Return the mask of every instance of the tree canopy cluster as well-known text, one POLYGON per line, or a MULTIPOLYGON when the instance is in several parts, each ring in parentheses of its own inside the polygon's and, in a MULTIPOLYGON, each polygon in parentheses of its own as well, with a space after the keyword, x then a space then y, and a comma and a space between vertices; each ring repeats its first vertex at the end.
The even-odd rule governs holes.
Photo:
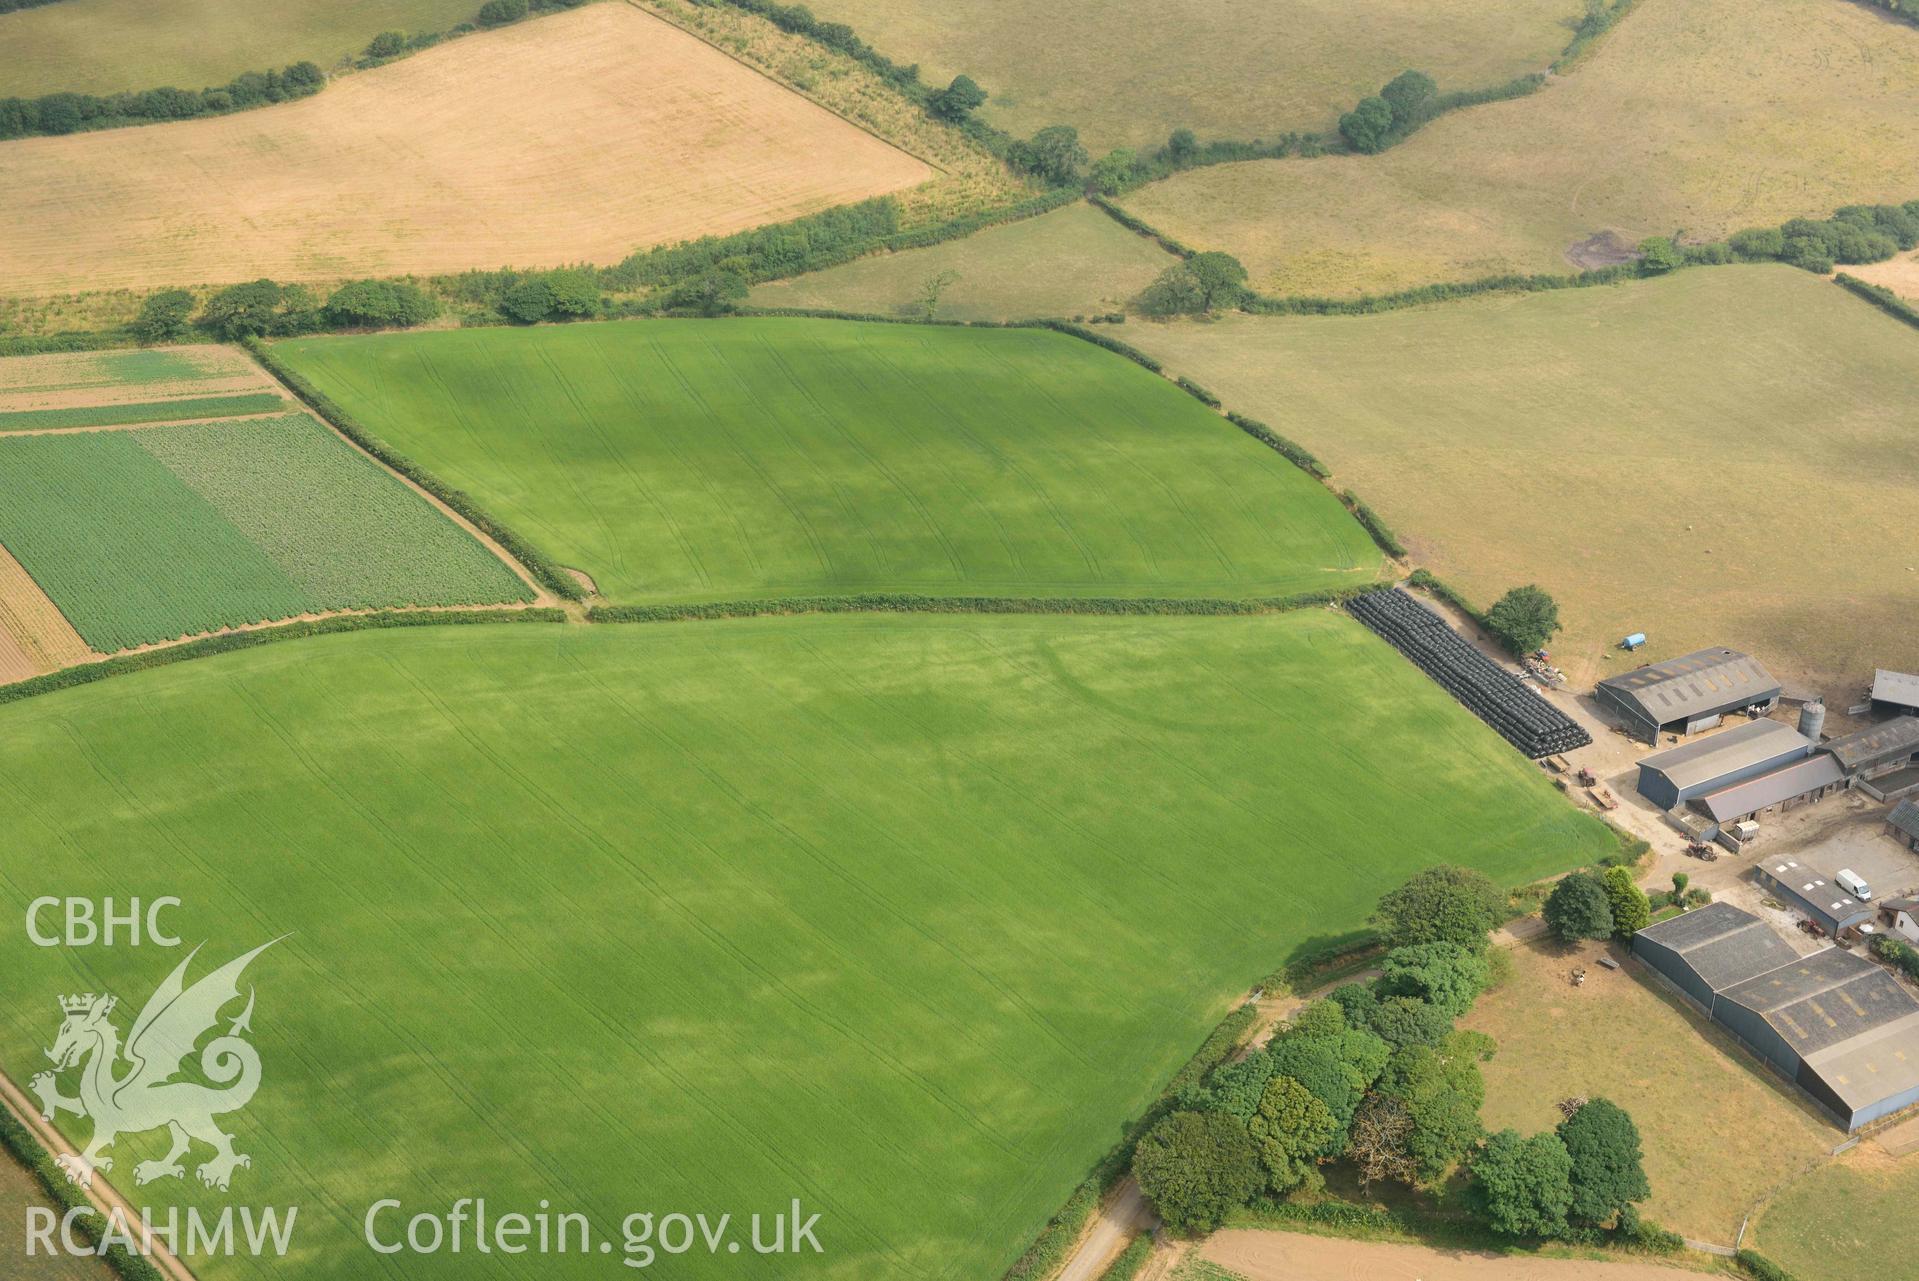
POLYGON ((1524 1137, 1510 1128, 1492 1136, 1470 1162, 1474 1192, 1484 1218, 1495 1230, 1508 1235, 1539 1238, 1566 1237, 1584 1231, 1638 1230, 1637 1204, 1651 1194, 1643 1168, 1640 1136, 1628 1113, 1607 1099, 1595 1098, 1580 1106, 1554 1130, 1524 1137))
POLYGON ((92 129, 179 120, 226 113, 307 96, 319 91, 327 80, 322 70, 311 61, 300 61, 278 70, 244 73, 223 86, 194 90, 167 87, 102 96, 65 92, 30 99, 0 98, 0 140, 35 135, 62 135, 92 129))
POLYGON ((1581 869, 1562 878, 1553 888, 1543 904, 1542 914, 1553 936, 1566 943, 1617 937, 1627 938, 1651 922, 1651 904, 1646 894, 1636 885, 1629 867, 1617 866, 1607 868, 1601 876, 1581 869))
POLYGON ((1238 306, 1247 296, 1248 272, 1238 259, 1224 252, 1210 251, 1195 254, 1167 268, 1135 301, 1144 314, 1159 316, 1209 314, 1219 310, 1238 306))
POLYGON ((439 301, 418 286, 406 281, 366 279, 344 283, 323 301, 302 285, 287 285, 265 278, 220 289, 209 298, 196 319, 193 315, 194 296, 186 290, 165 290, 147 297, 131 328, 138 341, 151 344, 174 342, 187 336, 194 324, 222 339, 295 335, 329 329, 402 328, 421 324, 439 315, 439 301))
POLYGON ((1368 154, 1374 154, 1396 143, 1428 121, 1435 113, 1438 101, 1437 85, 1430 76, 1415 70, 1407 70, 1383 87, 1378 95, 1363 99, 1339 120, 1340 134, 1353 149, 1368 154))

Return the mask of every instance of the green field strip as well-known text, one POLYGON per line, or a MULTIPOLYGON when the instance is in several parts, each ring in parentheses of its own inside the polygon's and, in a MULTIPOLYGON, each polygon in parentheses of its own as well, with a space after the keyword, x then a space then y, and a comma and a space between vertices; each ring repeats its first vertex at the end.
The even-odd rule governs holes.
MULTIPOLYGON (((1438 856, 1524 882, 1609 852, 1613 837, 1385 646, 1340 614, 1303 611, 1256 618, 805 618, 649 628, 441 627, 324 636, 186 663, 0 708, 0 912, 17 914, 52 881, 78 897, 179 895, 178 933, 207 943, 208 966, 290 931, 249 973, 266 1084, 227 1125, 254 1159, 229 1196, 172 1179, 126 1189, 140 1206, 300 1205, 300 1281, 375 1281, 391 1272, 361 1241, 366 1206, 385 1196, 421 1209, 479 1195, 500 1213, 549 1199, 611 1233, 636 1206, 746 1215, 801 1200, 821 1218, 825 1254, 778 1261, 788 1281, 997 1276, 1241 991, 1313 937, 1358 926, 1380 892, 1438 856)), ((64 991, 149 992, 180 958, 150 949, 42 949, 0 936, 0 1065, 40 1062, 64 991)), ((471 1253, 408 1261, 408 1275, 482 1280, 529 1275, 517 1259, 471 1253)), ((605 1256, 544 1257, 537 1275, 569 1281, 605 1276, 605 1256)), ((737 1259, 694 1254, 671 1262, 688 1281, 735 1278, 737 1259)), ((161 1151, 163 1134, 122 1137, 113 1152, 124 1165, 161 1151)), ((202 1260, 206 1281, 278 1275, 240 1262, 202 1260)))
POLYGON ((287 408, 287 400, 275 392, 97 406, 0 412, 0 433, 93 427, 122 426, 263 414, 287 408))
POLYGON ((952 595, 1272 597, 1373 580, 1381 557, 1328 492, 1167 383, 1094 347, 1048 331, 914 326, 782 318, 659 321, 288 340, 274 353, 384 439, 533 538, 554 558, 590 573, 608 600, 629 603, 894 592, 952 595))
POLYGON ((267 420, 174 426, 136 434, 133 439, 229 521, 302 589, 312 609, 374 609, 401 606, 498 604, 533 600, 533 590, 486 547, 397 478, 306 414, 267 420))
POLYGON ((29 392, 65 391, 167 382, 185 383, 229 376, 226 372, 209 369, 203 361, 173 350, 137 349, 109 351, 92 354, 77 362, 69 358, 60 358, 58 365, 68 376, 68 381, 36 383, 15 382, 16 370, 3 370, 9 377, 0 381, 0 394, 13 395, 29 392))
POLYGON ((0 440, 0 538, 94 650, 104 653, 212 630, 298 614, 308 607, 301 589, 235 527, 136 442, 132 433, 84 433, 64 436, 18 436, 0 440))

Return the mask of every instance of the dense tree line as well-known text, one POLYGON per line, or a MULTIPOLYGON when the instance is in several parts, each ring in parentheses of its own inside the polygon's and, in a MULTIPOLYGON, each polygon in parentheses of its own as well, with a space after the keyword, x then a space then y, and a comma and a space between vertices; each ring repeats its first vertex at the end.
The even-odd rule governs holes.
POLYGON ((304 60, 278 70, 244 73, 223 86, 195 91, 169 87, 103 96, 73 93, 55 93, 32 99, 0 98, 0 140, 33 135, 64 135, 79 131, 217 115, 312 95, 323 87, 327 78, 316 64, 304 60))
POLYGON ((156 344, 181 341, 196 327, 229 342, 260 337, 281 337, 325 330, 410 327, 430 321, 440 313, 439 301, 418 286, 406 281, 366 279, 345 283, 323 300, 301 285, 288 285, 264 278, 223 288, 211 295, 196 318, 193 295, 184 289, 164 290, 148 296, 130 327, 135 338, 144 343, 156 344))
POLYGON ((1339 120, 1339 133, 1349 149, 1372 155, 1398 143, 1441 114, 1464 107, 1525 96, 1539 90, 1545 78, 1538 74, 1525 75, 1500 86, 1441 94, 1431 77, 1416 70, 1407 70, 1383 87, 1378 94, 1364 99, 1339 120))
POLYGON ((57 2, 57 0, 0 0, 0 14, 38 7, 57 2))
POLYGON ((1373 922, 1388 947, 1377 980, 1348 985, 1302 1008, 1263 1048, 1220 1066, 1177 1092, 1173 1107, 1137 1144, 1132 1170, 1167 1226, 1185 1234, 1211 1230, 1235 1209, 1264 1198, 1312 1198, 1324 1188, 1323 1165, 1348 1161, 1363 1183, 1388 1181, 1437 1188, 1462 1168, 1471 1175, 1474 1204, 1486 1226, 1503 1235, 1599 1241, 1612 1234, 1667 1247, 1673 1239, 1640 1223, 1636 1206, 1651 1193, 1642 1170, 1638 1132, 1624 1110, 1601 1098, 1579 1105, 1555 1131, 1528 1137, 1510 1131, 1488 1136, 1478 1114, 1486 1093, 1479 1065, 1495 1051, 1491 1039, 1455 1026, 1493 977, 1489 934, 1505 914, 1506 896, 1480 872, 1442 865, 1422 872, 1381 900, 1373 922))

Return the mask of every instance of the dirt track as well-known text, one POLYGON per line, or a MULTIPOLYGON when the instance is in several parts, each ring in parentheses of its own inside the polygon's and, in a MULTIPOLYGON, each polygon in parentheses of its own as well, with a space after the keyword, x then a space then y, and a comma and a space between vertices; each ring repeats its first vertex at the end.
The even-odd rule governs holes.
POLYGON ((17 293, 274 278, 292 280, 618 261, 640 246, 769 224, 930 179, 931 168, 672 26, 625 4, 597 4, 447 43, 384 68, 344 77, 309 99, 217 118, 8 143, 0 203, 0 279, 17 293))
POLYGON ((1366 1242, 1271 1231, 1231 1230, 1215 1234, 1200 1247, 1200 1256, 1253 1281, 1633 1281, 1675 1281, 1699 1274, 1649 1263, 1508 1257, 1482 1252, 1366 1242))

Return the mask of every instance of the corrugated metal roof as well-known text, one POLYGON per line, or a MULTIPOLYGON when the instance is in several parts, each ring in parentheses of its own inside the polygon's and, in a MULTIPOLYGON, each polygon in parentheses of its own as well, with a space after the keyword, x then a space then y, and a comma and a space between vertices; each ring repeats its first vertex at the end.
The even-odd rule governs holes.
POLYGON ((1856 1111, 1905 1094, 1919 1086, 1919 1007, 1913 1012, 1804 1057, 1809 1065, 1848 1106, 1856 1111))
POLYGON ((1815 790, 1844 782, 1845 774, 1833 757, 1821 754, 1797 761, 1784 767, 1699 798, 1698 803, 1715 821, 1726 822, 1815 790))
POLYGON ((1887 821, 1898 830, 1910 836, 1919 837, 1919 804, 1911 798, 1905 798, 1898 803, 1888 816, 1887 821))
POLYGON ((1808 755, 1813 747, 1810 740, 1783 723, 1765 718, 1733 727, 1683 745, 1645 757, 1640 766, 1658 771, 1681 790, 1697 787, 1734 772, 1796 755, 1808 755))
POLYGON ((1880 669, 1875 672, 1871 696, 1872 700, 1910 707, 1919 707, 1919 675, 1880 669))
POLYGON ((1849 774, 1895 757, 1919 751, 1919 717, 1909 716, 1898 717, 1855 733, 1834 739, 1819 749, 1833 755, 1849 774))
POLYGON ((1806 867, 1794 859, 1778 857, 1760 862, 1759 869, 1771 877, 1779 891, 1831 933, 1836 933, 1850 923, 1871 918, 1871 907, 1835 884, 1830 874, 1806 867))
POLYGON ((1767 701, 1781 692, 1781 687, 1757 660, 1733 649, 1718 648, 1702 650, 1603 680, 1599 685, 1640 706, 1649 721, 1664 724, 1718 711, 1767 701))

